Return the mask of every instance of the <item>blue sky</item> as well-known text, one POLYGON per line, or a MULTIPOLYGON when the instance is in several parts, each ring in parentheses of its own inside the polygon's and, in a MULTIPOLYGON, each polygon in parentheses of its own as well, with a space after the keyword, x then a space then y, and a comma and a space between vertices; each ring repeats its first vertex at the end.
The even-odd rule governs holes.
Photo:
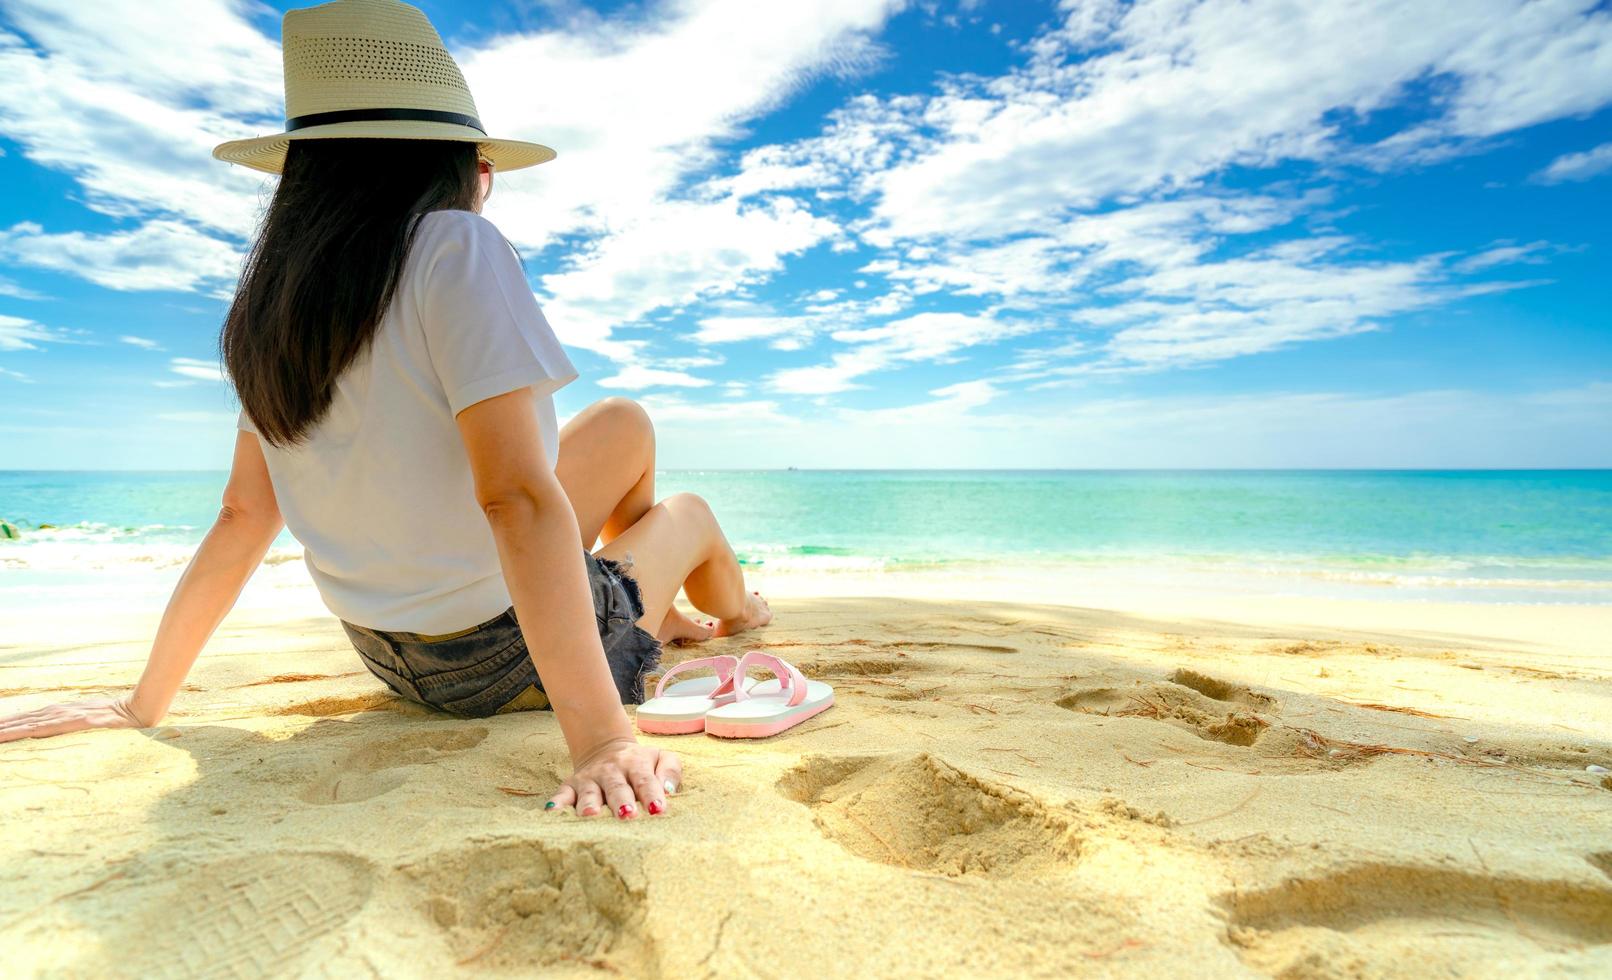
MULTIPOLYGON (((1612 328, 1604 300, 1612 269, 1612 8, 1581 0, 1350 3, 837 0, 766 6, 730 0, 638 4, 508 1, 423 4, 465 72, 490 131, 555 146, 555 162, 501 176, 486 213, 522 249, 533 290, 583 376, 555 396, 562 418, 609 394, 640 399, 657 421, 661 467, 1612 466, 1612 328)), ((211 160, 214 143, 280 129, 279 5, 207 0, 0 0, 0 468, 226 468, 233 436, 233 399, 216 371, 216 330, 270 178, 211 160)))

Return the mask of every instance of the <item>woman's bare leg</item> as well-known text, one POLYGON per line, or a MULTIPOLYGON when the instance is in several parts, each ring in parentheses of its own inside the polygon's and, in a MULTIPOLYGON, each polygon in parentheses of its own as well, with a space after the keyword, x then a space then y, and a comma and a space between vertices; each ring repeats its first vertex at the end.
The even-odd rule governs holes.
MULTIPOLYGON (((643 407, 629 398, 614 396, 595 402, 574 415, 561 430, 556 474, 575 511, 584 548, 591 551, 597 539, 609 543, 640 520, 654 502, 655 438, 652 422, 643 407)), ((713 635, 717 622, 697 623, 680 612, 673 604, 647 629, 666 643, 698 642, 713 635)))
POLYGON ((756 593, 747 591, 741 567, 705 499, 691 493, 676 493, 652 506, 639 521, 599 550, 598 554, 623 562, 630 552, 633 564, 626 570, 637 580, 646 610, 638 624, 649 630, 666 615, 681 588, 695 607, 716 618, 716 635, 729 635, 767 624, 772 617, 767 602, 756 593))
POLYGON ((584 548, 591 550, 598 539, 609 542, 638 521, 654 502, 655 443, 653 426, 645 410, 630 398, 610 397, 591 404, 572 417, 561 430, 556 474, 575 511, 584 548))

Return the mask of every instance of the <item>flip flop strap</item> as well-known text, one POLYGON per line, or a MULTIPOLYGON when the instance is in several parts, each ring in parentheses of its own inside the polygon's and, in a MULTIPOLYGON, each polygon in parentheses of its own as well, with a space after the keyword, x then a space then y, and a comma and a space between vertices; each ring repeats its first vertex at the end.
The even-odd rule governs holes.
POLYGON ((807 692, 807 684, 804 675, 795 667, 784 659, 756 650, 747 651, 739 660, 734 677, 734 692, 736 702, 751 697, 743 689, 743 679, 749 667, 762 667, 774 673, 781 685, 789 694, 786 704, 792 707, 804 702, 807 692))
POLYGON ((655 697, 660 697, 669 680, 675 675, 699 669, 711 668, 722 681, 710 696, 714 697, 728 693, 727 689, 735 685, 735 673, 739 663, 738 659, 730 655, 716 655, 681 662, 668 670, 662 675, 655 689, 655 697))

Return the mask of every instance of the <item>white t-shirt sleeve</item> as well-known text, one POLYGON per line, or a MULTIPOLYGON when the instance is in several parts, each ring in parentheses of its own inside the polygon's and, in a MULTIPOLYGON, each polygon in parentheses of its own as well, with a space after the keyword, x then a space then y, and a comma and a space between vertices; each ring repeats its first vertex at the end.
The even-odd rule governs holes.
POLYGON ((421 256, 417 304, 429 354, 454 416, 471 404, 530 385, 538 396, 550 394, 579 376, 536 302, 513 249, 489 220, 468 211, 435 212, 429 236, 423 228, 420 237, 430 250, 421 256))

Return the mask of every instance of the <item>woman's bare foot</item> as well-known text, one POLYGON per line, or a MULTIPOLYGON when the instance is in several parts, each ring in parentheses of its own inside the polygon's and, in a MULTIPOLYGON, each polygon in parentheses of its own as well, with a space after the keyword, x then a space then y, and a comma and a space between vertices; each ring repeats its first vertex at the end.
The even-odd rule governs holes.
POLYGON ((768 604, 757 591, 746 596, 746 608, 744 614, 733 620, 717 620, 713 636, 720 637, 734 635, 756 627, 764 626, 771 621, 772 615, 768 604))
POLYGON ((681 645, 698 642, 711 638, 715 623, 703 624, 693 621, 674 606, 669 609, 657 634, 657 638, 664 644, 681 645))

